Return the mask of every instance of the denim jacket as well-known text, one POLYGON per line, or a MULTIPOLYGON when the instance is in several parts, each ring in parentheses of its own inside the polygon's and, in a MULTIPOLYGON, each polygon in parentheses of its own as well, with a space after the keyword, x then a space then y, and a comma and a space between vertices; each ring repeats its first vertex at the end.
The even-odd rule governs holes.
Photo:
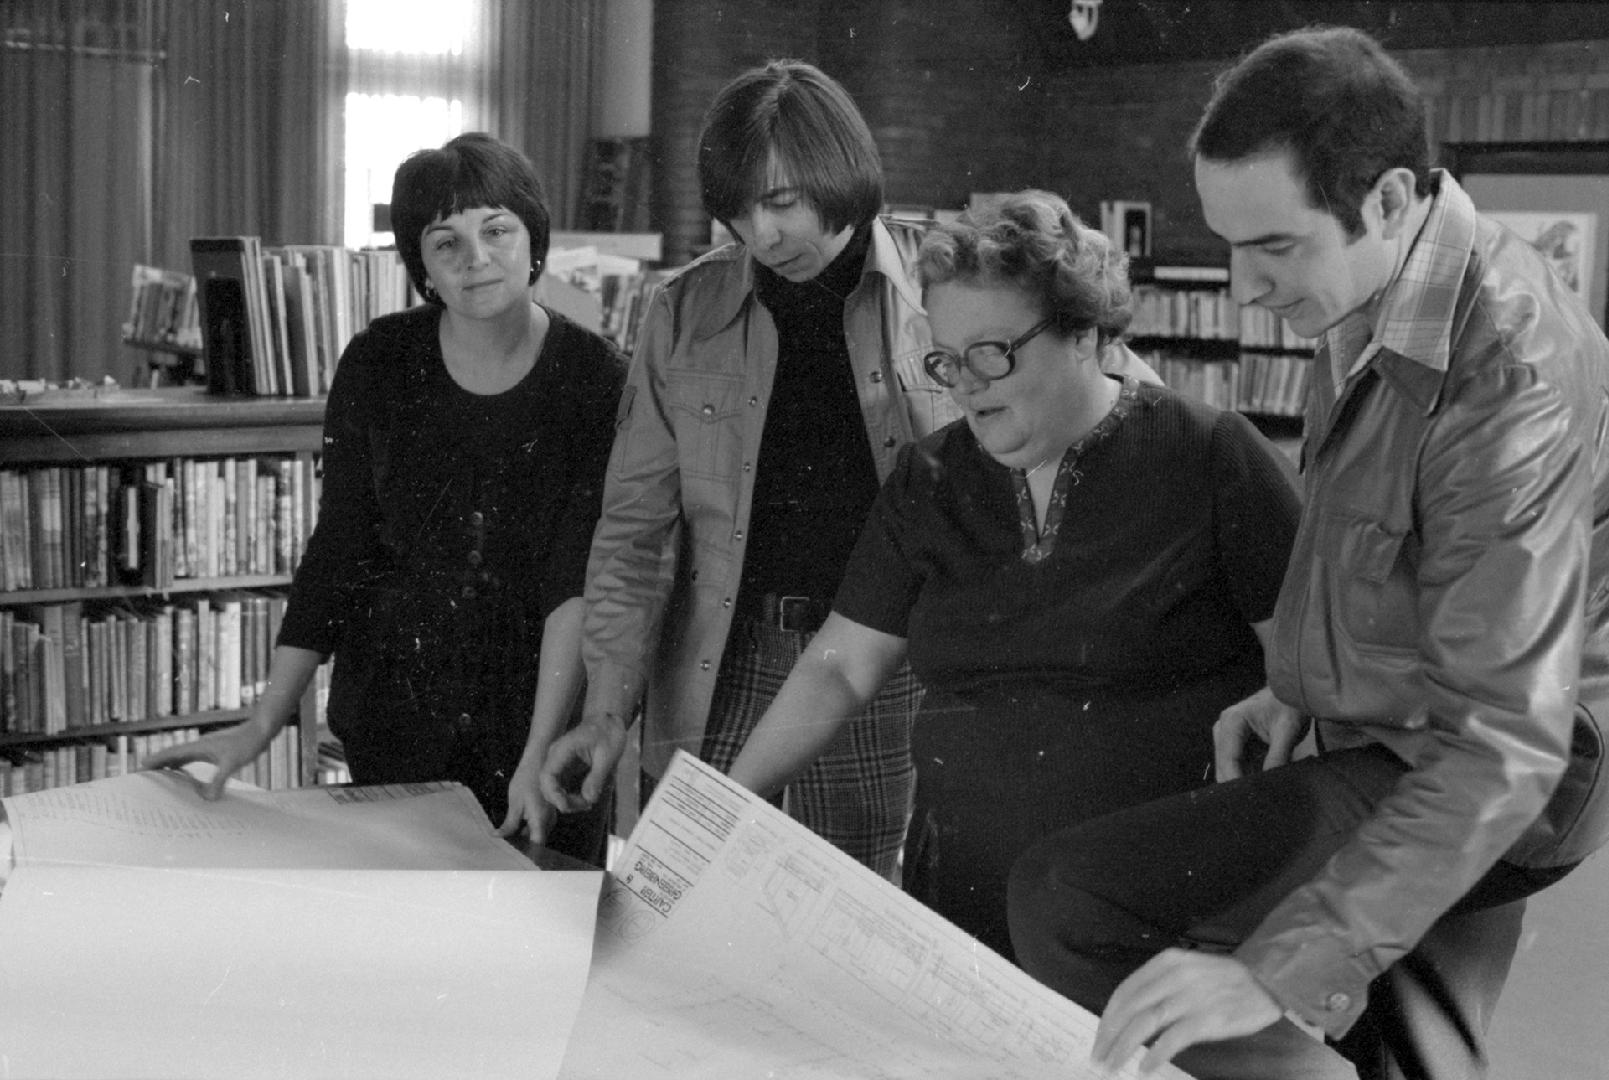
MULTIPOLYGON (((754 295, 755 264, 742 245, 726 245, 670 276, 650 301, 624 391, 589 566, 583 652, 588 674, 587 714, 611 713, 627 721, 643 705, 642 766, 650 775, 661 775, 677 747, 698 752, 739 587, 758 452, 778 358, 777 332, 770 314, 754 295)), ((879 479, 886 479, 901 446, 960 416, 945 390, 927 376, 920 361, 932 342, 919 291, 909 272, 921 231, 903 222, 877 220, 861 279, 846 301, 843 321, 864 424, 879 479)))
POLYGON ((1304 443, 1306 507, 1270 636, 1269 683, 1279 697, 1317 718, 1324 747, 1383 743, 1411 766, 1397 787, 1317 876, 1278 905, 1236 953, 1284 1005, 1339 1035, 1362 1011, 1368 982, 1405 953, 1499 859, 1534 867, 1569 865, 1594 850, 1609 830, 1603 747, 1609 711, 1609 341, 1529 244, 1482 218, 1453 180, 1443 174, 1419 245, 1436 236, 1420 264, 1410 263, 1382 304, 1386 318, 1344 383, 1330 391, 1327 347, 1318 355, 1304 443))

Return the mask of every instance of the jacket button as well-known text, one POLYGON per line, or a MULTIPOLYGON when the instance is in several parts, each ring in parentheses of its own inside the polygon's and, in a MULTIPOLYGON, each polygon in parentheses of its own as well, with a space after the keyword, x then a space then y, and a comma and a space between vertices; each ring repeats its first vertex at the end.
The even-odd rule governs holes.
POLYGON ((1351 1005, 1350 995, 1338 991, 1329 994, 1325 1000, 1325 1005, 1328 1010, 1334 1012, 1343 1012, 1351 1005))
POLYGON ((478 566, 482 563, 483 555, 479 550, 471 550, 467 555, 467 560, 470 566, 478 566))
POLYGON ((745 462, 742 467, 742 468, 745 473, 750 472, 753 464, 749 462, 745 462))
POLYGON ((759 404, 759 398, 756 396, 752 396, 749 400, 749 405, 752 407, 757 407, 759 404))
POLYGON ((714 416, 715 410, 712 404, 705 404, 701 410, 702 415, 709 417, 714 416))
POLYGON ((479 511, 473 511, 470 516, 470 521, 473 526, 481 526, 484 522, 484 514, 479 511))
POLYGON ((871 372, 870 377, 870 381, 875 384, 880 384, 883 380, 883 373, 879 370, 871 372))
POLYGON ((897 438, 893 436, 885 438, 883 445, 888 448, 892 448, 896 446, 898 442, 897 438))
POLYGON ((474 599, 476 596, 476 589, 472 586, 464 586, 461 591, 462 598, 467 599, 474 599))
POLYGON ((700 669, 704 671, 710 670, 711 665, 708 660, 700 661, 700 669))
POLYGON ((730 608, 732 604, 732 600, 729 596, 725 598, 723 598, 722 603, 723 608, 730 608))
POLYGON ((741 529, 734 532, 734 539, 738 541, 742 541, 744 535, 741 529))
POLYGON ((467 713, 463 713, 458 717, 457 724, 459 728, 467 730, 473 723, 471 715, 467 713))

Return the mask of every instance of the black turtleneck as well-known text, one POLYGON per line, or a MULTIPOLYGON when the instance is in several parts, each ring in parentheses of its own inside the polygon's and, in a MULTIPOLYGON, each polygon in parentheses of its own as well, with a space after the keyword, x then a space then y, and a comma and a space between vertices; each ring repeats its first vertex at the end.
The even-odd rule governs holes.
POLYGON ((870 223, 856 230, 846 247, 816 278, 793 284, 762 266, 756 265, 756 296, 771 313, 779 336, 778 364, 761 440, 741 592, 747 601, 768 593, 805 596, 830 603, 879 486, 860 406, 844 330, 845 299, 860 282, 870 244, 870 223))

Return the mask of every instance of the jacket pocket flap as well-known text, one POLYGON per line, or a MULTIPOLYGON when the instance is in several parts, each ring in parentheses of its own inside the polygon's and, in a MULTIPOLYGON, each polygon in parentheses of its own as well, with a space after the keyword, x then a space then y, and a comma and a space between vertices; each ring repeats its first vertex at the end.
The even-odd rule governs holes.
POLYGON ((1396 562, 1406 536, 1404 532, 1394 532, 1375 521, 1353 521, 1347 529, 1344 553, 1345 566, 1357 577, 1371 584, 1382 585, 1388 578, 1396 562))

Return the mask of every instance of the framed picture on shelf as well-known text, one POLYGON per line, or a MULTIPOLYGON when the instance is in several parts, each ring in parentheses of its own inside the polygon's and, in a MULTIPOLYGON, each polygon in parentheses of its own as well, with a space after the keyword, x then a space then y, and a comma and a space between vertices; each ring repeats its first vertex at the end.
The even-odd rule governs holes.
POLYGON ((1472 198, 1478 210, 1516 232, 1548 256, 1563 281, 1581 296, 1601 327, 1609 323, 1609 213, 1609 142, 1519 142, 1511 143, 1444 143, 1441 163, 1449 169, 1472 198))

